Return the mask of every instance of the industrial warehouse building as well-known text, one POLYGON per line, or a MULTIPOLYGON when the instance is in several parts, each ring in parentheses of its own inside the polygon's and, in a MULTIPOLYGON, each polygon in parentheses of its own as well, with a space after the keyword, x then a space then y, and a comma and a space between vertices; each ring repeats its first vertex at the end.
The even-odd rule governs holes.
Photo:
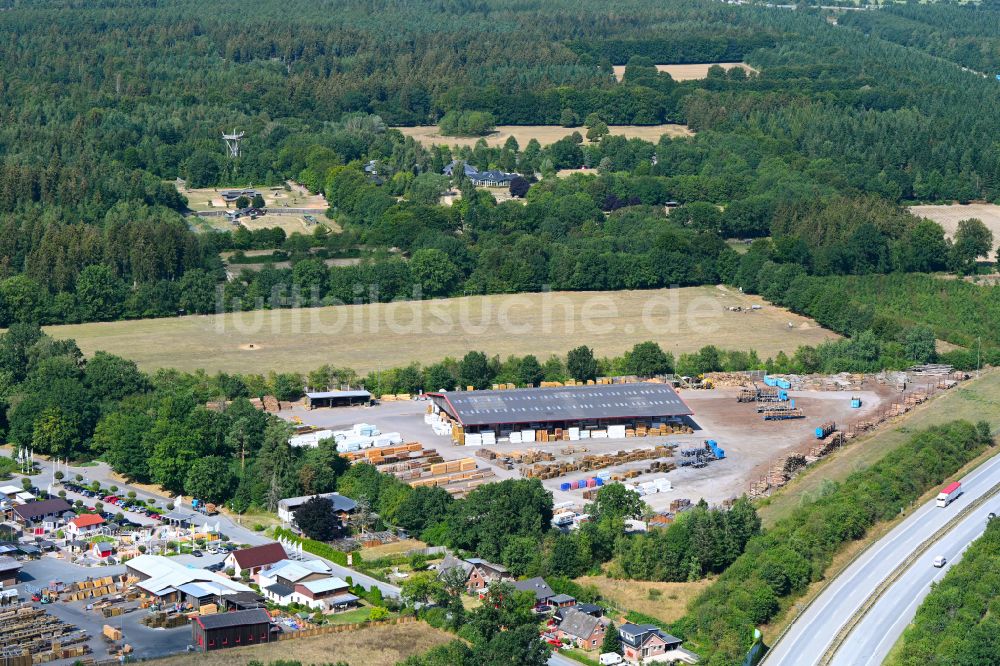
POLYGON ((370 392, 363 390, 333 390, 335 391, 313 392, 307 392, 305 395, 306 398, 305 405, 307 409, 325 408, 334 407, 364 405, 370 404, 372 399, 370 392))
POLYGON ((428 394, 436 407, 470 433, 489 431, 501 433, 528 428, 568 428, 595 429, 618 425, 633 426, 638 423, 672 422, 694 414, 669 385, 649 382, 634 383, 475 391, 441 392, 428 394))

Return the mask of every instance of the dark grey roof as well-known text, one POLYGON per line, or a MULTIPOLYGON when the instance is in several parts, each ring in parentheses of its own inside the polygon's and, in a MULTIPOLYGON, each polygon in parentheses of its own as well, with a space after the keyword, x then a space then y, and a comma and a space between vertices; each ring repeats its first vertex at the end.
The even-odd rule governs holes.
POLYGON ((429 394, 437 404, 465 425, 503 424, 582 420, 606 418, 649 418, 688 415, 693 413, 669 385, 653 383, 632 383, 626 384, 499 390, 446 392, 429 394))
POLYGON ((568 608, 563 620, 559 625, 560 630, 572 636, 582 639, 586 639, 590 637, 601 622, 600 618, 568 608))
POLYGON ((542 602, 547 600, 554 596, 554 592, 541 577, 536 577, 513 583, 513 587, 519 591, 530 591, 534 593, 538 602, 542 602))
POLYGON ((668 645, 679 645, 683 642, 678 638, 664 632, 654 625, 650 624, 637 625, 629 623, 625 623, 619 629, 619 636, 622 642, 636 648, 640 648, 650 635, 655 634, 659 635, 668 645), (632 636, 631 640, 627 636, 632 636))
POLYGON ((581 612, 596 617, 602 617, 604 614, 604 609, 596 604, 577 604, 571 607, 557 608, 554 615, 556 619, 560 621, 565 618, 565 615, 571 611, 581 612))
POLYGON ((72 510, 72 506, 62 498, 54 498, 41 501, 32 502, 14 507, 13 512, 23 520, 33 520, 37 518, 51 514, 61 513, 72 510))
POLYGON ((517 174, 503 172, 498 170, 489 170, 469 175, 470 180, 475 182, 488 181, 500 182, 509 181, 516 177, 517 174))
POLYGON ((461 569, 467 578, 471 571, 473 566, 470 562, 456 557, 449 553, 442 561, 438 567, 439 573, 439 577, 444 575, 445 572, 451 569, 457 568, 461 569))
POLYGON ((290 595, 294 592, 294 589, 280 583, 275 583, 264 588, 265 590, 281 597, 286 597, 290 595))
POLYGON ((270 617, 265 609, 252 609, 246 610, 200 616, 194 619, 205 629, 216 629, 239 626, 262 624, 269 624, 270 617))
POLYGON ((558 594, 550 598, 551 603, 560 604, 575 601, 575 598, 569 595, 565 594, 558 594))
MULTIPOLYGON (((477 168, 466 162, 463 165, 464 174, 471 177, 479 173, 477 168)), ((454 168, 460 160, 453 160, 443 168, 443 173, 449 176, 453 175, 454 168)))
POLYGON ((501 565, 495 564, 481 558, 468 558, 466 560, 469 564, 479 566, 493 570, 499 573, 507 573, 507 568, 501 565))
POLYGON ((8 556, 0 556, 0 571, 20 570, 22 566, 20 562, 13 558, 8 556))

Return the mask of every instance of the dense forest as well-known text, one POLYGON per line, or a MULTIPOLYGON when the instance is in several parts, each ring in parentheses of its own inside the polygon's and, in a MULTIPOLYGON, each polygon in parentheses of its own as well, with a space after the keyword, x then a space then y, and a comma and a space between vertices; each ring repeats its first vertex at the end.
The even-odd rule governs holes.
MULTIPOLYGON (((998 85, 890 36, 864 39, 845 16, 836 27, 818 13, 701 2, 628 0, 609 15, 603 3, 562 1, 498 7, 466 2, 403 2, 287 3, 108 0, 98 3, 51 0, 14 4, 0 15, 0 114, 0 326, 16 322, 57 323, 270 307, 526 290, 643 288, 736 281, 741 261, 722 239, 773 237, 777 263, 797 264, 812 275, 950 271, 972 273, 988 239, 980 225, 950 244, 936 224, 918 221, 896 207, 910 200, 995 199, 1000 195, 1000 150, 996 149, 998 85), (290 178, 326 195, 341 233, 192 232, 182 216, 187 204, 173 183, 179 177, 190 187, 279 183, 290 178), (388 126, 439 122, 446 114, 486 113, 499 123, 583 125, 577 134, 550 145, 426 149, 388 126), (458 180, 462 198, 452 207, 437 204, 446 182, 440 171, 451 159, 525 175, 526 200, 502 203, 458 180), (604 134, 607 124, 686 122, 698 135, 650 142, 604 134), (717 59, 749 61, 760 73, 714 68, 704 80, 678 82, 653 67, 656 62, 703 62, 717 59), (241 272, 237 256, 227 282, 218 252, 251 249, 275 249, 293 268, 241 272), (227 159, 220 134, 235 127, 246 132, 241 158, 227 159), (585 166, 599 174, 557 179, 555 171, 585 166), (361 266, 327 268, 329 258, 363 257, 361 266), (379 180, 367 179, 363 165, 378 164, 379 180), (610 71, 627 64, 621 83, 610 71), (666 216, 666 202, 682 204, 666 216)), ((964 8, 944 6, 855 13, 859 18, 927 15, 951 40, 976 23, 964 8)))

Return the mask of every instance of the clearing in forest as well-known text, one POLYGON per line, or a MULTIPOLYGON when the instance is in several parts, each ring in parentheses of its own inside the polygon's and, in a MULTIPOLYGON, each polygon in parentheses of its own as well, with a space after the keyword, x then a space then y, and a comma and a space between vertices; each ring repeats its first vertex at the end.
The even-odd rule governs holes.
MULTIPOLYGON (((656 67, 659 72, 668 72, 675 81, 699 80, 707 78, 709 69, 713 66, 718 65, 727 71, 738 66, 750 73, 758 73, 756 69, 744 63, 738 62, 716 62, 714 63, 680 64, 657 64, 656 67)), ((613 66, 614 75, 619 82, 624 78, 625 65, 613 66)))
POLYGON ((992 231, 995 241, 1000 240, 1000 205, 985 203, 972 203, 968 204, 934 205, 915 205, 908 208, 913 215, 929 219, 941 225, 948 237, 952 237, 957 230, 959 221, 975 218, 979 219, 992 231))
MULTIPOLYGON (((405 135, 411 137, 423 145, 474 146, 480 138, 485 138, 488 146, 501 147, 510 136, 514 136, 522 150, 533 137, 543 146, 549 145, 577 131, 582 135, 586 135, 586 128, 582 127, 571 128, 547 125, 521 126, 504 125, 496 127, 495 131, 484 137, 456 137, 439 135, 438 126, 395 127, 405 135)), ((693 132, 687 126, 678 124, 664 124, 651 126, 619 125, 609 126, 610 134, 642 139, 656 143, 663 134, 673 137, 692 136, 693 132)))
POLYGON ((135 360, 143 369, 169 368, 250 373, 274 371, 308 371, 324 364, 350 367, 362 373, 420 362, 433 363, 447 356, 460 357, 470 350, 481 350, 491 355, 536 354, 541 360, 585 343, 599 356, 619 355, 641 341, 654 340, 675 356, 712 344, 724 349, 755 349, 762 358, 838 337, 815 322, 730 288, 708 286, 636 291, 568 292, 479 296, 389 303, 272 310, 45 327, 53 337, 75 339, 85 354, 103 350, 135 360))

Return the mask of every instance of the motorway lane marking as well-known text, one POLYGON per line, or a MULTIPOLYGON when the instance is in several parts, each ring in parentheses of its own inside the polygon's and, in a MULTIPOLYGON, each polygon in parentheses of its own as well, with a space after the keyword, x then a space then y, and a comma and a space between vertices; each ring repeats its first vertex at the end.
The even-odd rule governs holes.
MULTIPOLYGON (((889 627, 889 631, 886 632, 883 637, 863 663, 866 666, 871 663, 871 658, 874 654, 878 654, 879 650, 892 634, 895 628, 905 619, 907 625, 910 621, 910 611, 914 606, 922 603, 925 597, 915 597, 906 607, 898 619, 889 627)), ((945 574, 952 564, 949 562, 947 567, 942 567, 942 570, 931 579, 930 584, 932 584, 945 575, 945 574)), ((878 663, 882 663, 880 659, 878 663)))

